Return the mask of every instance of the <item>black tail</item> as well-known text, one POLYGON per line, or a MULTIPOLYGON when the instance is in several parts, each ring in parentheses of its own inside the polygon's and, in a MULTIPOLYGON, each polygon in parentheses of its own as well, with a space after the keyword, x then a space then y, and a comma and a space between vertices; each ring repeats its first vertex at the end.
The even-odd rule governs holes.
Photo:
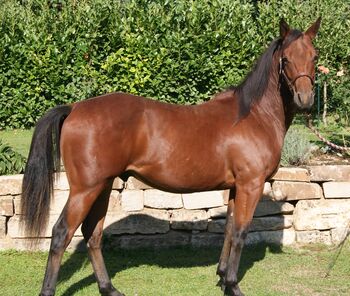
POLYGON ((71 106, 66 105, 56 107, 47 112, 38 122, 35 129, 25 170, 22 186, 22 192, 21 205, 22 213, 21 220, 24 224, 25 233, 32 237, 36 237, 46 229, 48 215, 49 211, 51 194, 53 193, 54 172, 60 172, 60 138, 61 128, 64 120, 71 113, 71 106))

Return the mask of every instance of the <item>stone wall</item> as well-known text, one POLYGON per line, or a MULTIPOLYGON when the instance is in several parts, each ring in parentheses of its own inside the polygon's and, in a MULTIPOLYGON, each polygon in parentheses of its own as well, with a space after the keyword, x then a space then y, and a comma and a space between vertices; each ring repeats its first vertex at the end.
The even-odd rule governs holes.
MULTIPOLYGON (((131 177, 125 183, 117 178, 114 183, 105 224, 105 243, 123 248, 146 247, 166 247, 176 245, 208 246, 222 244, 228 196, 228 191, 218 191, 187 194, 177 194, 160 191, 152 188, 131 177)), ((350 220, 350 165, 345 166, 316 166, 304 168, 281 168, 270 182, 266 182, 263 197, 257 207, 247 240, 247 244, 262 242, 289 245, 300 243, 316 243, 335 244, 344 237, 350 220)), ((0 176, 0 249, 27 249, 32 239, 24 236, 19 226, 19 218, 21 214, 20 199, 22 175, 0 176)), ((57 219, 68 197, 69 187, 64 172, 55 186, 55 196, 51 205, 48 229, 39 240, 38 249, 49 249, 51 228, 57 219)), ((70 250, 83 246, 81 232, 79 228, 70 245, 70 250)))

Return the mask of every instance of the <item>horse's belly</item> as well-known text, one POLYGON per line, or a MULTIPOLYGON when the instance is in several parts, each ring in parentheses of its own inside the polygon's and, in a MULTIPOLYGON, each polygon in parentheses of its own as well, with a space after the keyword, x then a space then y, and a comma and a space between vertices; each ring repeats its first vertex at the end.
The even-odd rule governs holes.
POLYGON ((138 168, 130 166, 128 170, 137 178, 153 187, 163 190, 173 192, 187 193, 194 192, 231 188, 234 186, 235 180, 231 171, 223 169, 218 169, 209 165, 205 165, 205 161, 201 164, 197 165, 189 165, 180 166, 174 163, 167 166, 161 165, 150 165, 138 168))

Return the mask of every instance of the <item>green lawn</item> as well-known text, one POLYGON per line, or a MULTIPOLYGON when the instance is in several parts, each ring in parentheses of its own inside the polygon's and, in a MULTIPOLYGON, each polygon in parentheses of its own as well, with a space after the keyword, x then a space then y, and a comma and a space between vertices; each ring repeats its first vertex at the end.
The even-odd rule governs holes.
POLYGON ((27 157, 29 152, 29 149, 33 132, 33 130, 0 130, 0 139, 4 142, 10 144, 13 148, 16 151, 20 153, 24 156, 27 157))
MULTIPOLYGON (((315 246, 299 249, 259 246, 246 248, 243 254, 240 269, 241 287, 247 296, 290 295, 349 295, 350 287, 350 245, 348 240, 328 278, 323 278, 329 263, 335 254, 335 250, 331 250, 323 246, 315 246)), ((175 248, 166 250, 136 250, 124 251, 118 250, 105 252, 107 266, 113 282, 118 288, 128 296, 183 295, 223 296, 217 285, 216 264, 220 250, 216 248, 205 249, 175 248)), ((47 253, 37 252, 22 252, 9 251, 0 253, 0 294, 4 296, 11 295, 37 295, 40 288, 46 261, 47 253)), ((97 285, 92 274, 92 269, 84 253, 65 253, 56 295, 70 296, 75 295, 87 296, 92 295, 98 295, 97 285)))

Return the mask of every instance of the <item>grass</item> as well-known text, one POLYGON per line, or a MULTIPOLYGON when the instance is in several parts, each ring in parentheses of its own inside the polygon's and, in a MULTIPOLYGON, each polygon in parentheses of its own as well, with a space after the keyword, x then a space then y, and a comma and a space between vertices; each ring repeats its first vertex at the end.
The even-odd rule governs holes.
POLYGON ((27 157, 29 152, 29 149, 33 132, 33 130, 0 130, 0 139, 9 144, 18 152, 24 156, 27 157))
MULTIPOLYGON (((239 277, 243 278, 240 284, 247 296, 300 295, 349 295, 350 287, 350 246, 348 240, 328 278, 323 278, 329 263, 335 254, 335 250, 331 250, 324 246, 314 246, 300 249, 282 248, 262 245, 246 248, 242 256, 239 277)), ((216 248, 198 249, 184 248, 164 249, 166 250, 120 250, 105 252, 106 263, 114 285, 128 296, 166 295, 179 296, 208 296, 223 295, 217 286, 216 265, 220 250, 216 248)), ((39 252, 25 252, 8 251, 0 253, 0 294, 4 296, 11 295, 37 295, 40 289, 46 262, 47 253, 39 252)), ((98 289, 93 275, 91 266, 87 260, 85 253, 65 253, 56 294, 62 296, 78 295, 83 296, 98 295, 98 289)))

